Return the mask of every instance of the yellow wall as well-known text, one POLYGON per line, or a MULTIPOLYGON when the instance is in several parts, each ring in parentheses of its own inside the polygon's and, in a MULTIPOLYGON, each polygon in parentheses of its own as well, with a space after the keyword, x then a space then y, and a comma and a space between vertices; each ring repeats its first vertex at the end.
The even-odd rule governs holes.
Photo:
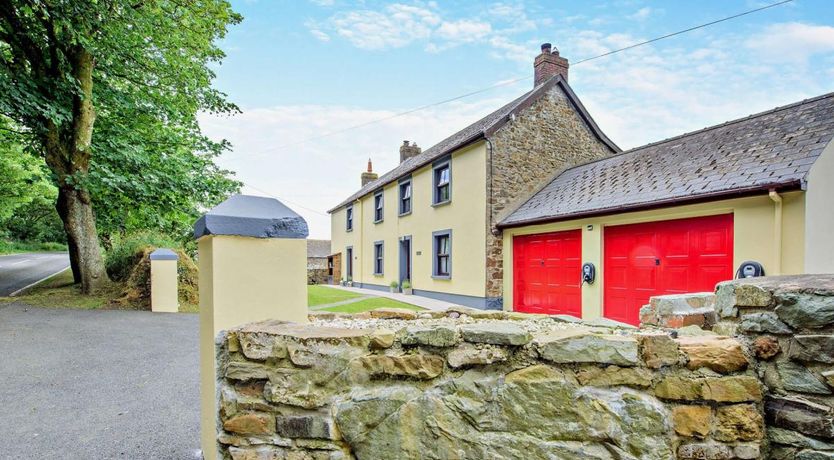
POLYGON ((812 167, 808 179, 806 197, 806 207, 805 272, 810 273, 834 273, 834 142, 832 140, 812 167))
POLYGON ((592 262, 597 268, 597 279, 593 285, 582 285, 582 318, 592 319, 602 316, 603 288, 603 234, 606 226, 732 213, 734 214, 734 268, 746 260, 755 260, 762 263, 767 273, 798 274, 804 271, 805 200, 803 191, 783 194, 782 225, 782 267, 775 267, 777 256, 774 242, 775 226, 775 203, 766 195, 637 212, 594 217, 561 222, 505 229, 503 233, 504 241, 504 308, 512 311, 513 305, 512 236, 578 229, 582 229, 582 262, 592 262), (590 231, 588 225, 594 227, 590 231))
MULTIPOLYGON (((413 289, 481 297, 485 294, 486 186, 486 150, 484 141, 452 152, 451 180, 452 184, 451 204, 432 207, 432 166, 428 165, 412 173, 412 214, 400 217, 398 213, 398 182, 391 183, 384 188, 384 221, 373 224, 374 193, 366 195, 354 204, 354 228, 352 232, 345 232, 345 207, 331 214, 331 251, 345 253, 345 247, 352 245, 354 249, 354 282, 386 286, 399 277, 399 237, 411 235, 412 239, 412 285, 413 289), (432 279, 432 232, 452 228, 452 278, 448 280, 432 279), (373 247, 375 241, 384 241, 384 275, 373 275, 373 247)), ((346 262, 343 256, 342 273, 346 276, 346 262)))
POLYGON ((178 312, 178 291, 177 260, 152 260, 150 261, 151 269, 151 308, 153 312, 178 312))

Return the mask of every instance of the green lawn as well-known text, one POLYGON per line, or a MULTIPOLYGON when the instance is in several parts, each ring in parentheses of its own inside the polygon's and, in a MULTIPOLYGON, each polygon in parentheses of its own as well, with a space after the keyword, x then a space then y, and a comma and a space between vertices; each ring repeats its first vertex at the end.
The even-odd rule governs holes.
MULTIPOLYGON (((355 313, 373 310, 379 308, 400 308, 418 311, 423 310, 422 308, 383 297, 375 297, 348 304, 322 309, 322 311, 349 313, 355 313)), ((328 304, 362 297, 362 295, 343 290, 321 285, 310 285, 308 288, 308 306, 314 306, 328 304)))
POLYGON ((362 295, 354 293, 321 285, 308 285, 308 306, 313 306, 327 304, 360 297, 362 295))
POLYGON ((373 310, 380 308, 396 308, 407 309, 417 311, 425 310, 423 308, 386 298, 379 297, 363 300, 353 303, 327 308, 320 311, 348 313, 356 313, 373 310))
POLYGON ((33 252, 67 251, 66 245, 55 243, 32 243, 12 241, 4 240, 0 239, 0 255, 8 254, 33 252))

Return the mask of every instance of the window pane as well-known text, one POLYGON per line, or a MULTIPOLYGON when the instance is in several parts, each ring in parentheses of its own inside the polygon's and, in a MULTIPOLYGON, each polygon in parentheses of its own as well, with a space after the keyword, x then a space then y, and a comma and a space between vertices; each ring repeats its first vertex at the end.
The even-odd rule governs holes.
POLYGON ((439 175, 438 186, 440 186, 445 185, 449 183, 449 170, 447 166, 439 170, 439 175))
POLYGON ((406 199, 410 198, 411 196, 411 184, 409 183, 405 185, 403 194, 403 198, 406 199))
POLYGON ((376 199, 376 207, 378 210, 382 209, 383 205, 383 203, 382 196, 377 196, 376 199))
POLYGON ((448 184, 443 186, 438 189, 438 202, 448 201, 450 197, 449 192, 449 186, 448 184))

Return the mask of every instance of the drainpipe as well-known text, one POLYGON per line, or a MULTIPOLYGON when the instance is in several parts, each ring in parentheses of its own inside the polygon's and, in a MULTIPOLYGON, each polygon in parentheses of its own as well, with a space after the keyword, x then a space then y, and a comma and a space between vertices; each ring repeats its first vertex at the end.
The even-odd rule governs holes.
POLYGON ((780 275, 782 266, 782 213, 783 201, 781 196, 777 193, 775 189, 769 189, 769 198, 774 202, 774 247, 775 269, 772 274, 775 275, 780 275))

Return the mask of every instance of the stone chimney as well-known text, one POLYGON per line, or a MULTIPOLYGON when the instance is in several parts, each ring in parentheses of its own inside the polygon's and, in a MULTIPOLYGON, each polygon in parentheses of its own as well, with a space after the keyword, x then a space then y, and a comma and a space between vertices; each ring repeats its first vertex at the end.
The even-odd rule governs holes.
POLYGON ((416 142, 409 145, 409 140, 404 140, 402 146, 400 146, 400 164, 408 159, 418 155, 421 153, 421 148, 417 146, 416 142))
POLYGON ((373 172, 372 162, 370 157, 367 164, 367 170, 361 174, 361 181, 362 187, 371 182, 378 179, 378 174, 373 172))
POLYGON ((556 48, 552 48, 551 43, 545 43, 541 45, 541 54, 536 57, 534 63, 534 87, 543 83, 555 75, 560 74, 567 82, 569 64, 567 59, 560 57, 559 52, 556 48))

